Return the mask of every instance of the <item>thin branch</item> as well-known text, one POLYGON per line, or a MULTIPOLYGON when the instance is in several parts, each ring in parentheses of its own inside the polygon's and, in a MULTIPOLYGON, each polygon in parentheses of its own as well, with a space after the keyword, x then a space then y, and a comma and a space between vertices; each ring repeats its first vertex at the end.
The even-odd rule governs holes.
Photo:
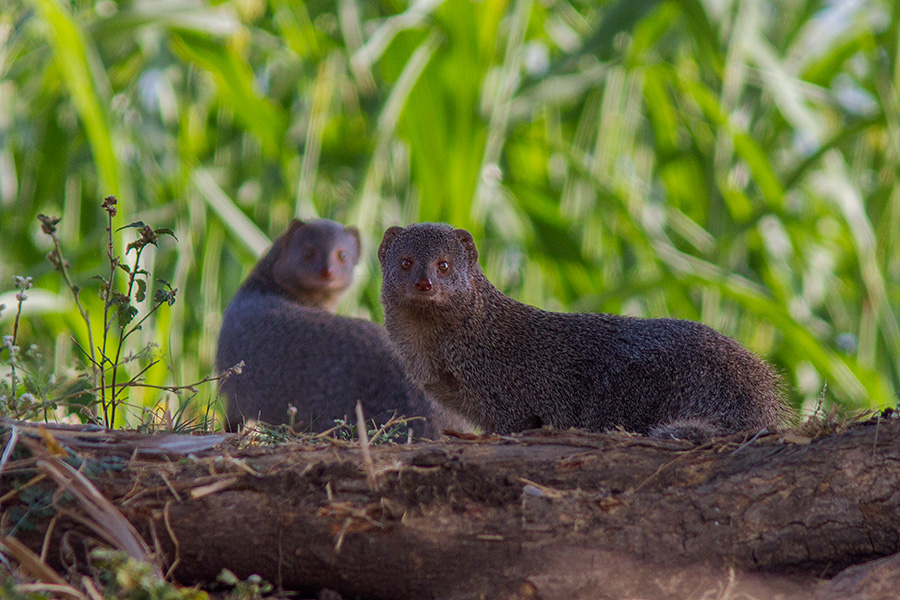
MULTIPOLYGON (((101 368, 101 364, 97 363, 92 353, 89 354, 74 337, 69 339, 71 339, 75 345, 90 362, 94 370, 101 368)), ((96 375, 95 377, 95 385, 96 383, 96 375)))
MULTIPOLYGON (((155 389, 176 393, 183 390, 188 390, 193 392, 197 392, 197 386, 214 381, 224 380, 233 375, 239 373, 240 369, 243 365, 243 360, 242 362, 216 375, 207 376, 200 380, 190 384, 167 386, 160 386, 141 382, 133 379, 125 383, 117 384, 120 387, 137 387, 155 389)), ((53 403, 59 403, 70 398, 87 393, 95 393, 100 391, 100 387, 94 387, 67 394, 54 399, 53 403)), ((148 369, 160 361, 155 361, 143 370, 148 369)))
POLYGON ((11 390, 13 405, 17 404, 16 403, 18 383, 17 382, 18 378, 16 373, 17 355, 16 347, 18 331, 22 309, 24 302, 27 297, 24 293, 30 286, 30 276, 25 283, 20 284, 18 279, 15 281, 20 288, 20 292, 16 294, 17 304, 17 309, 14 324, 11 344, 9 344, 10 359, 9 363, 10 367, 10 374, 11 390))
MULTIPOLYGON (((133 329, 126 334, 124 327, 120 327, 116 351, 115 360, 112 367, 112 408, 113 420, 115 415, 118 392, 116 387, 116 383, 120 357, 124 341, 127 337, 135 329, 133 329)), ((129 274, 129 278, 126 295, 126 299, 130 304, 135 279, 138 273, 140 257, 142 253, 144 246, 137 246, 134 265, 129 274)), ((139 326, 153 311, 150 311, 135 327, 139 326)), ((111 227, 111 217, 110 219, 110 229, 111 227)), ((113 257, 110 257, 111 262, 113 257)))
POLYGON ((89 356, 92 367, 94 381, 96 385, 99 366, 96 360, 93 349, 94 348, 92 331, 89 314, 80 301, 80 289, 74 283, 68 271, 67 264, 62 255, 61 245, 55 233, 49 233, 53 242, 57 261, 56 266, 63 276, 65 283, 72 293, 74 301, 82 318, 85 322, 89 344, 90 352, 89 356))
MULTIPOLYGON (((110 274, 107 282, 104 300, 104 308, 103 315, 104 323, 101 352, 105 358, 111 321, 109 315, 111 304, 110 300, 113 290, 117 260, 114 256, 112 221, 114 210, 108 210, 107 240, 107 254, 110 265, 110 274)), ((101 369, 100 373, 101 383, 100 389, 104 415, 104 424, 109 428, 115 419, 115 399, 114 394, 110 403, 106 401, 106 378, 105 369, 101 369)), ((113 363, 113 378, 115 378, 117 364, 113 363)))
POLYGON ((143 317, 122 337, 122 342, 135 331, 138 330, 143 323, 148 318, 155 313, 155 311, 165 302, 160 302, 153 306, 151 310, 143 317))

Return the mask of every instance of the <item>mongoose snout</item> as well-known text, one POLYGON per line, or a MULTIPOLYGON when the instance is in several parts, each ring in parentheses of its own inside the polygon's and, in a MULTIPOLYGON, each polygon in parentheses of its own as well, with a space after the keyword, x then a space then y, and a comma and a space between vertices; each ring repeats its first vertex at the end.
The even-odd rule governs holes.
POLYGON ((434 400, 488 431, 507 433, 543 425, 584 428, 597 431, 618 427, 637 433, 702 440, 714 435, 777 426, 789 415, 781 399, 781 379, 768 364, 733 340, 700 323, 673 319, 643 319, 607 314, 572 314, 547 312, 508 298, 489 282, 480 268, 475 243, 468 231, 441 224, 428 223, 387 229, 378 252, 383 273, 382 296, 387 334, 409 376, 434 400))

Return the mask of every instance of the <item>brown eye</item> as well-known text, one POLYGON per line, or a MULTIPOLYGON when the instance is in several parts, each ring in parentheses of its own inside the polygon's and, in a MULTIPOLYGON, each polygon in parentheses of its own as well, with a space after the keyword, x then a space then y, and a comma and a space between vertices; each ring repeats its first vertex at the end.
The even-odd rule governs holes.
POLYGON ((339 261, 343 263, 344 262, 346 261, 347 255, 346 251, 342 250, 337 253, 337 257, 339 261))
POLYGON ((315 254, 315 249, 311 247, 308 247, 304 249, 303 248, 302 255, 303 258, 308 260, 313 258, 315 254))
POLYGON ((439 271, 443 272, 447 272, 449 269, 449 263, 446 261, 440 261, 437 265, 439 271))
POLYGON ((408 259, 403 259, 400 261, 400 265, 403 270, 407 270, 411 268, 413 262, 408 259))

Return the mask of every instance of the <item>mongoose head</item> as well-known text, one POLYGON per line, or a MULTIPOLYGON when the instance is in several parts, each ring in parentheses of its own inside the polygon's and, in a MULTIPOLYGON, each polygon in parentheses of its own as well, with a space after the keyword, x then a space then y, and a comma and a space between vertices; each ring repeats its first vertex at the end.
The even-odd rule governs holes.
POLYGON ((426 307, 456 309, 467 303, 459 301, 475 292, 475 279, 482 273, 477 261, 478 253, 472 235, 463 229, 457 229, 445 224, 426 223, 400 227, 391 227, 385 232, 378 254, 383 273, 382 300, 386 307, 390 304, 425 309, 426 307))
POLYGON ((285 296, 303 304, 331 309, 335 307, 340 295, 352 282, 352 270, 359 260, 360 250, 360 239, 358 229, 322 219, 308 222, 293 220, 287 230, 276 240, 270 253, 270 278, 285 296))

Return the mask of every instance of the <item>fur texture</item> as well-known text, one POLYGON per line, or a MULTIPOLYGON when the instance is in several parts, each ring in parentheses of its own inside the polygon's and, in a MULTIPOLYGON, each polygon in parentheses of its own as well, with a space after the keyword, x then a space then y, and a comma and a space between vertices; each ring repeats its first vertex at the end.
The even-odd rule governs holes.
MULTIPOLYGON (((297 409, 294 420, 297 430, 322 431, 334 426, 334 419, 345 418, 355 424, 355 403, 361 400, 366 416, 382 424, 395 414, 431 417, 431 404, 420 390, 408 381, 386 339, 383 327, 369 321, 335 315, 325 309, 334 307, 352 279, 352 269, 359 257, 359 238, 355 230, 331 221, 319 220, 306 224, 295 220, 253 270, 225 310, 218 346, 217 369, 222 370, 244 361, 242 373, 226 379, 219 389, 227 397, 226 426, 233 431, 248 418, 274 424, 290 423, 289 405, 297 409)), ((411 423, 415 434, 433 436, 436 431, 430 422, 418 420, 411 423)))
POLYGON ((507 433, 548 425, 560 428, 578 427, 598 431, 619 427, 636 433, 701 440, 711 436, 778 425, 789 414, 782 401, 780 379, 769 365, 733 340, 700 323, 670 319, 642 319, 606 314, 571 314, 547 312, 518 302, 499 292, 482 274, 474 241, 467 231, 440 224, 418 224, 405 228, 393 227, 385 233, 379 252, 383 273, 382 297, 387 333, 408 374, 435 400, 488 431, 507 433))

